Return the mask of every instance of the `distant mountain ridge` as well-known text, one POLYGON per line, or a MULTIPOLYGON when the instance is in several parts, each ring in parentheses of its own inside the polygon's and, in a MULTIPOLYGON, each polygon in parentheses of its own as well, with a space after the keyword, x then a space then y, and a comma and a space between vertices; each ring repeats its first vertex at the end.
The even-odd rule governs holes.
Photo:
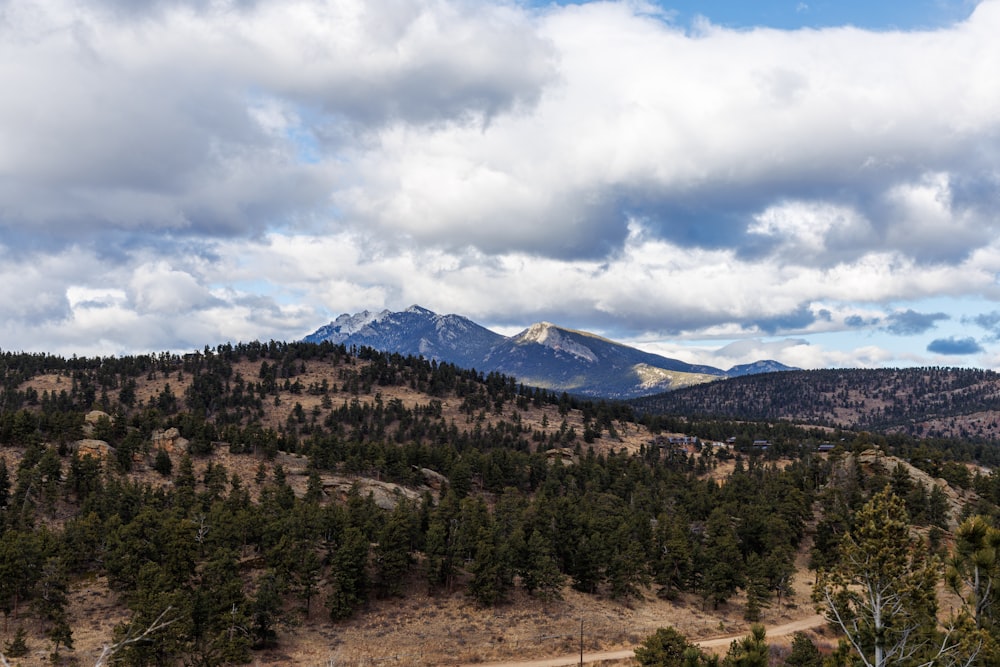
POLYGON ((705 417, 738 421, 783 422, 862 430, 877 433, 905 433, 916 437, 957 438, 973 442, 977 440, 1000 441, 1000 373, 985 369, 917 367, 913 368, 800 370, 794 372, 734 377, 728 380, 638 398, 629 402, 640 412, 705 417))
POLYGON ((521 383, 584 396, 621 399, 639 397, 723 378, 794 369, 771 360, 738 366, 726 371, 709 366, 692 364, 639 350, 590 333, 563 328, 547 322, 537 322, 513 337, 502 336, 460 315, 441 315, 415 305, 400 312, 383 311, 375 313, 366 310, 355 314, 343 314, 303 339, 308 342, 330 341, 337 344, 364 346, 388 352, 421 356, 485 372, 497 372, 516 377, 521 383))

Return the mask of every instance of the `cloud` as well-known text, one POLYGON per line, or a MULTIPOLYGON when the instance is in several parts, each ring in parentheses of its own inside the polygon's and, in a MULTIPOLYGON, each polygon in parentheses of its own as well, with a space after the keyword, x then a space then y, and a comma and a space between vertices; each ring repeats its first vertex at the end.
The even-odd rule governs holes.
POLYGON ((597 3, 552 11, 538 28, 556 49, 559 82, 529 113, 499 116, 484 133, 479 126, 454 123, 416 134, 394 126, 358 158, 368 183, 378 183, 377 198, 363 188, 336 194, 338 203, 357 217, 410 234, 422 242, 476 246, 487 252, 528 251, 571 257, 598 256, 624 238, 628 217, 641 219, 662 238, 685 247, 752 249, 765 237, 791 260, 827 263, 853 259, 866 252, 897 250, 922 263, 958 260, 995 235, 996 221, 971 202, 953 197, 954 183, 977 171, 979 136, 993 132, 997 122, 959 101, 971 90, 976 101, 996 111, 1000 99, 976 65, 998 48, 981 40, 985 27, 997 25, 996 13, 980 7, 966 25, 930 33, 871 33, 850 29, 777 33, 761 30, 731 31, 709 25, 702 34, 688 35, 667 23, 629 11, 628 6, 597 3))
POLYGON ((980 314, 970 318, 963 318, 963 322, 971 322, 985 329, 990 330, 996 329, 1000 323, 1000 311, 995 310, 990 312, 980 314))
POLYGON ((945 355, 968 355, 983 352, 982 346, 972 337, 962 338, 956 338, 954 336, 944 339, 934 339, 927 347, 928 351, 936 354, 945 355))
POLYGON ((883 319, 880 317, 866 317, 859 314, 852 314, 845 317, 843 321, 845 326, 851 329, 868 328, 878 325, 883 319))
POLYGON ((897 311, 888 315, 886 319, 888 323, 885 328, 890 334, 908 336, 920 334, 935 327, 937 321, 950 319, 949 315, 941 312, 935 313, 919 313, 911 309, 903 311, 897 311))
POLYGON ((898 251, 920 263, 961 260, 997 234, 988 200, 997 183, 981 137, 996 130, 1000 96, 980 64, 1000 57, 1000 47, 987 37, 1000 21, 994 2, 983 3, 966 22, 938 31, 877 33, 853 29, 799 31, 731 30, 705 23, 691 33, 631 3, 598 3, 533 9, 512 4, 378 0, 265 0, 219 4, 196 0, 156 2, 47 0, 35 12, 9 10, 0 40, 6 89, 19 91, 0 102, 1 125, 11 128, 0 167, 14 176, 0 184, 0 227, 46 229, 55 242, 125 230, 140 244, 148 234, 218 238, 258 235, 277 228, 346 229, 405 235, 413 242, 456 250, 472 247, 491 256, 519 252, 566 259, 597 259, 618 250, 635 218, 659 237, 684 248, 731 249, 749 257, 774 253, 783 261, 831 266, 874 252, 898 251))
MULTIPOLYGON (((927 31, 726 29, 703 20, 687 28, 643 3, 535 4, 454 0, 154 0, 42 0, 4 4, 0 30, 0 165, 0 318, 5 346, 69 348, 74 337, 86 349, 170 349, 235 338, 296 338, 339 312, 417 304, 512 328, 543 318, 620 337, 696 341, 856 332, 908 335, 927 331, 948 314, 922 312, 919 301, 942 296, 1000 300, 1000 220, 995 212, 1000 170, 1000 92, 989 64, 1000 60, 1000 0, 984 0, 966 21, 927 31)), ((816 344, 781 348, 785 363, 875 364, 893 353, 871 344, 836 353, 816 344)))
POLYGON ((0 57, 8 64, 0 75, 9 94, 0 99, 0 126, 6 128, 0 160, 0 229, 45 231, 55 245, 123 230, 139 238, 159 235, 207 237, 252 236, 268 228, 299 225, 330 217, 329 193, 350 180, 351 170, 342 169, 340 151, 391 121, 417 126, 452 121, 485 123, 496 114, 533 103, 551 73, 548 44, 526 25, 527 14, 502 5, 475 9, 462 3, 341 0, 243 3, 161 2, 145 12, 130 2, 49 1, 8 7, 0 24, 0 57), (280 128, 265 123, 259 108, 271 102, 291 111, 280 128), (314 163, 300 161, 303 140, 315 143, 314 163), (524 56, 515 63, 507 53, 524 56))

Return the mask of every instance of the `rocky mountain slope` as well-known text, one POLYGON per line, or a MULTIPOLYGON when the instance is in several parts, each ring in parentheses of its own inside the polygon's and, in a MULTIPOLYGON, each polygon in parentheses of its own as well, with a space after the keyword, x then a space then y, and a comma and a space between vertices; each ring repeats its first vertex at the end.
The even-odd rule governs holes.
POLYGON ((761 361, 724 370, 709 366, 692 364, 646 352, 585 332, 568 329, 546 322, 536 323, 513 337, 504 337, 460 315, 439 315, 418 305, 404 311, 371 313, 344 314, 305 338, 306 343, 328 341, 337 344, 365 346, 382 351, 416 355, 486 372, 497 372, 513 376, 524 384, 591 397, 622 399, 652 394, 723 378, 791 369, 775 361, 761 361))

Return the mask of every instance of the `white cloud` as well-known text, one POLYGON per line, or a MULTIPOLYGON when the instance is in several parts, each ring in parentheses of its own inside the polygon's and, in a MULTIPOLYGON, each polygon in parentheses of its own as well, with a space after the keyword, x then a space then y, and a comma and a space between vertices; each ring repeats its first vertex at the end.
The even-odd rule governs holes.
MULTIPOLYGON (((1000 99, 978 62, 1000 57, 1000 44, 981 39, 982 24, 999 27, 995 11, 978 10, 966 25, 930 33, 870 33, 852 28, 781 33, 772 30, 732 31, 707 25, 702 34, 689 35, 620 4, 594 3, 551 12, 538 30, 555 44, 559 77, 531 112, 499 117, 486 128, 458 122, 416 131, 402 126, 390 127, 358 159, 366 184, 338 195, 338 203, 366 220, 431 241, 456 244, 473 243, 490 250, 538 249, 557 254, 559 246, 583 254, 624 236, 627 210, 640 209, 657 222, 659 234, 679 240, 699 231, 717 243, 737 244, 736 228, 702 229, 727 208, 747 222, 769 209, 757 202, 770 198, 813 206, 848 207, 831 199, 852 190, 876 203, 883 195, 930 174, 961 168, 983 134, 995 132, 998 121, 983 114, 982 109, 1000 110, 1000 99), (705 213, 701 220, 682 220, 676 213, 691 209, 705 213), (971 89, 983 106, 964 104, 971 89), (826 189, 817 202, 805 196, 826 189)), ((877 204, 869 211, 853 211, 855 220, 879 215, 871 224, 881 227, 894 223, 877 204)), ((919 237, 906 250, 920 251, 919 237)))
POLYGON ((189 273, 174 269, 165 262, 161 261, 151 264, 144 264, 135 268, 131 279, 129 293, 133 304, 139 312, 151 312, 166 315, 173 315, 201 309, 215 304, 215 300, 208 289, 199 284, 198 280, 189 273))
MULTIPOLYGON (((1000 0, 985 0, 964 23, 928 32, 873 32, 850 28, 792 31, 726 29, 703 21, 687 32, 650 4, 601 2, 533 9, 517 3, 456 0, 322 0, 130 3, 123 0, 39 0, 5 5, 0 30, 0 185, 0 310, 8 346, 70 345, 75 336, 86 349, 163 349, 237 338, 296 338, 339 312, 419 303, 510 328, 544 318, 621 337, 758 338, 852 330, 919 299, 947 296, 1000 300, 1000 226, 996 211, 1000 93, 993 70, 1000 59, 1000 0)), ((887 347, 861 345, 835 352, 811 341, 772 347, 786 361, 885 363, 887 347)))

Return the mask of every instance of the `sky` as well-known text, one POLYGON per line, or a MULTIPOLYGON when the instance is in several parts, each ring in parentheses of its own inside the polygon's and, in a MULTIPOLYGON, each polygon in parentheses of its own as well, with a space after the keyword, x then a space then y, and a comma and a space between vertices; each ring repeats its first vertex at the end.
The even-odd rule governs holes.
POLYGON ((439 313, 457 313, 507 335, 541 320, 592 332, 673 358, 725 368, 763 358, 801 367, 1000 366, 1000 112, 1000 0, 792 0, 561 2, 508 0, 0 0, 0 349, 84 356, 196 350, 228 341, 297 340, 341 314, 421 305, 439 313))

